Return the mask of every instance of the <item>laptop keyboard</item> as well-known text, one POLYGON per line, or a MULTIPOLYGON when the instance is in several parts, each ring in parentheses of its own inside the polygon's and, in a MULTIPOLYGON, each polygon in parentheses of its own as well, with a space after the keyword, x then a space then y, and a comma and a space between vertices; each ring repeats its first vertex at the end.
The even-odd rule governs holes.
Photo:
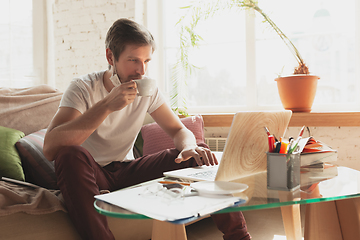
POLYGON ((205 179, 210 181, 214 181, 216 176, 217 171, 213 169, 213 170, 204 171, 190 174, 187 176, 194 177, 205 179))

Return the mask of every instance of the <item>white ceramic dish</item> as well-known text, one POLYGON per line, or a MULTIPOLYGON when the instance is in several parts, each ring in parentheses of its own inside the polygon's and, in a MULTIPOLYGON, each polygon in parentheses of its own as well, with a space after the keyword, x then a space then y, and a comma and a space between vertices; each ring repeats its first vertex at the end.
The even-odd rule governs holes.
POLYGON ((247 189, 248 185, 240 183, 229 182, 221 181, 202 181, 198 182, 192 183, 189 185, 196 190, 201 194, 203 193, 206 194, 229 194, 241 192, 247 189))

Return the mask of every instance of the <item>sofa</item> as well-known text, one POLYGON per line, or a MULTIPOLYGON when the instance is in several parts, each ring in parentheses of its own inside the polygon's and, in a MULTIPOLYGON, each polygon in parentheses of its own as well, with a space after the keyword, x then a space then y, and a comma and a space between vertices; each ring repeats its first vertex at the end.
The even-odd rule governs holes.
MULTIPOLYGON (((0 176, 14 179, 24 182, 34 184, 35 186, 26 186, 6 181, 0 181, 0 225, 1 239, 15 240, 34 239, 64 239, 71 240, 80 239, 67 213, 60 191, 57 186, 53 162, 49 162, 44 156, 42 152, 43 141, 47 127, 58 108, 62 93, 58 90, 46 85, 40 85, 32 87, 18 89, 12 88, 0 88, 0 176)), ((164 149, 174 147, 170 138, 162 131, 158 125, 147 119, 135 143, 134 152, 135 156, 154 153, 164 149)), ((151 239, 152 219, 124 219, 108 217, 109 226, 117 239, 151 239)), ((204 132, 202 116, 195 116, 180 119, 194 133, 198 142, 204 142, 204 132)))

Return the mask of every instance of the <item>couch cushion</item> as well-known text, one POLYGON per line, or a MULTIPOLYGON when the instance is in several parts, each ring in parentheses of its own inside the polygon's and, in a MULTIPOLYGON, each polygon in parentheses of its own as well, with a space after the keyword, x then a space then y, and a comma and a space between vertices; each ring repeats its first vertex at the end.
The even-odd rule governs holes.
POLYGON ((70 219, 68 214, 62 211, 57 211, 52 213, 44 214, 37 215, 20 212, 5 216, 0 217, 0 230, 2 239, 11 240, 30 240, 34 239, 39 240, 81 240, 81 239, 70 219))
POLYGON ((24 181, 25 179, 24 173, 23 171, 20 157, 15 147, 15 143, 25 135, 23 132, 13 129, 0 126, 0 176, 4 176, 10 178, 24 181))
MULTIPOLYGON (((143 155, 152 154, 166 149, 175 148, 174 144, 172 140, 161 128, 157 123, 152 123, 144 125, 141 129, 141 133, 143 140, 143 155)), ((204 127, 203 120, 201 115, 192 116, 180 119, 187 128, 194 133, 197 143, 204 142, 204 127)))
POLYGON ((47 129, 44 129, 28 135, 21 139, 16 143, 16 147, 20 155, 25 175, 26 181, 49 189, 58 189, 54 166, 54 162, 51 162, 46 159, 43 153, 43 146, 46 130, 47 129))
POLYGON ((47 127, 53 117, 58 109, 62 94, 59 90, 53 88, 47 85, 39 85, 27 88, 0 88, 0 125, 2 126, 19 130, 23 132, 27 135, 47 127))

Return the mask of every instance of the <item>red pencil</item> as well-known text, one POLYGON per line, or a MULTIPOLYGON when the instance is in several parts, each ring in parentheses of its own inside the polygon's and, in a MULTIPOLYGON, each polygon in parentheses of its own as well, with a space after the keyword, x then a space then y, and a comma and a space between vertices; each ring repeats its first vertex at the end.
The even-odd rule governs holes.
POLYGON ((305 127, 305 124, 301 129, 298 136, 301 137, 302 137, 305 127))

